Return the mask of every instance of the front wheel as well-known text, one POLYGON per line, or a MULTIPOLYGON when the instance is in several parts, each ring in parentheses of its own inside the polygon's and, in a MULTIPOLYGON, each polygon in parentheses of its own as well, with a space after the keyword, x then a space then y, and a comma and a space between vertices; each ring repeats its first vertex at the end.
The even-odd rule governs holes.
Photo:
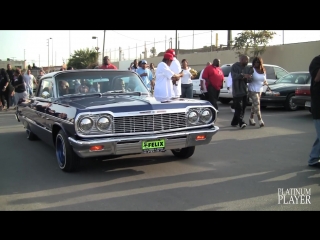
POLYGON ((190 157, 194 154, 195 148, 195 146, 191 146, 193 147, 188 147, 179 149, 175 149, 171 150, 174 156, 175 156, 182 159, 186 159, 190 157))
POLYGON ((64 131, 60 130, 57 135, 56 138, 56 146, 55 144, 56 151, 56 155, 58 163, 59 168, 63 171, 68 172, 72 172, 76 170, 77 170, 80 165, 80 160, 81 160, 75 153, 72 148, 64 131))
POLYGON ((292 98, 294 95, 294 93, 290 94, 289 94, 286 100, 285 105, 285 109, 289 111, 295 111, 299 108, 298 107, 294 102, 293 104, 292 98))

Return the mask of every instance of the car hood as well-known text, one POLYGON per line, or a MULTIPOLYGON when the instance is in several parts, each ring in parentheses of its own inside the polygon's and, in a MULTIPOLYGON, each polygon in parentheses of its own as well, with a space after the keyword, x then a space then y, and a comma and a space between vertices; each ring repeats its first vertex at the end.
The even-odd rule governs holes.
POLYGON ((162 102, 153 97, 147 96, 104 96, 100 97, 96 97, 72 98, 61 99, 58 103, 79 109, 79 110, 88 111, 88 110, 93 112, 96 111, 106 110, 116 112, 139 111, 155 110, 160 109, 171 109, 184 108, 191 105, 193 106, 212 105, 207 101, 192 99, 179 98, 166 102, 162 102))
POLYGON ((270 89, 275 91, 280 89, 287 88, 295 88, 302 85, 297 84, 281 83, 280 83, 278 84, 273 84, 269 85, 269 87, 270 89))

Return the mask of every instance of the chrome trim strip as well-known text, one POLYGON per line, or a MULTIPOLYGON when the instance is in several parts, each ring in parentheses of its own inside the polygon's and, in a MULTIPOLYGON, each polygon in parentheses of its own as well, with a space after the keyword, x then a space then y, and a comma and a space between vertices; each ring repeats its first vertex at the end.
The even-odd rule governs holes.
POLYGON ((37 123, 30 119, 24 116, 22 117, 28 122, 34 125, 35 125, 35 126, 47 131, 47 132, 52 133, 52 131, 48 130, 48 129, 37 124, 37 123))
POLYGON ((164 137, 166 140, 166 150, 181 148, 192 146, 204 145, 209 144, 213 136, 219 131, 219 127, 216 126, 209 129, 196 130, 190 131, 186 131, 175 133, 159 134, 151 136, 140 135, 121 137, 102 138, 96 139, 92 139, 77 140, 71 137, 68 137, 69 142, 73 149, 77 155, 83 158, 90 157, 95 157, 113 155, 136 154, 142 153, 142 141, 149 140, 163 139, 164 137), (90 146, 101 145, 103 146, 103 150, 97 151, 90 151, 90 146), (206 134, 206 139, 201 141, 196 141, 196 136, 200 134, 206 134))

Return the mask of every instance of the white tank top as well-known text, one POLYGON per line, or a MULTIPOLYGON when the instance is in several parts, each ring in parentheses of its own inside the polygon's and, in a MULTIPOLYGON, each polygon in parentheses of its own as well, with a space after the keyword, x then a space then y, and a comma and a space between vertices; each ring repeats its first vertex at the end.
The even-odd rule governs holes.
POLYGON ((263 83, 266 79, 266 75, 265 73, 261 74, 257 73, 255 69, 253 67, 254 72, 253 73, 253 81, 250 83, 248 83, 248 90, 252 92, 259 92, 263 91, 263 83))

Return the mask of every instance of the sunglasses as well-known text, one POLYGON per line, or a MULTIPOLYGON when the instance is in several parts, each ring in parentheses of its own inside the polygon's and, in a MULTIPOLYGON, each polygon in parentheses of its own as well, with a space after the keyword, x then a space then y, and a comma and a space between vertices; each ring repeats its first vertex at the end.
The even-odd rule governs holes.
POLYGON ((260 64, 262 63, 259 61, 254 62, 260 64))

